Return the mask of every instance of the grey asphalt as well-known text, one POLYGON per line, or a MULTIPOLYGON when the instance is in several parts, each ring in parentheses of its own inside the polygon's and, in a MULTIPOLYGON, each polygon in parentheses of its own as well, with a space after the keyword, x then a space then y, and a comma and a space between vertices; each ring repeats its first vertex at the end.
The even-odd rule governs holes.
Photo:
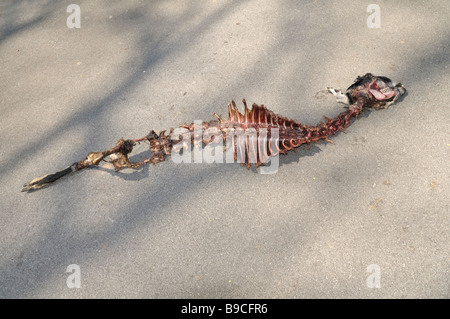
MULTIPOLYGON (((16 1, 0 3, 0 190, 0 298, 449 298, 450 128, 450 68, 450 7, 447 1, 376 1, 380 8, 380 28, 368 28, 368 1, 76 1, 81 10, 81 28, 67 28, 69 1, 16 1), (29 194, 19 191, 26 181, 60 169, 84 157, 89 152, 111 148, 119 138, 138 138, 153 130, 164 130, 188 122, 211 119, 213 112, 224 114, 231 99, 264 104, 276 113, 310 125, 321 121, 323 116, 333 117, 344 109, 323 91, 328 86, 345 88, 367 71, 403 82, 409 95, 387 110, 367 111, 344 132, 332 137, 334 144, 318 143, 281 157, 278 173, 267 176, 234 164, 176 164, 171 160, 136 171, 129 169, 116 173, 108 163, 61 180, 50 187, 29 194), (65 272, 70 265, 78 265, 81 288, 69 288, 73 272, 65 272)), ((143 145, 132 159, 143 158, 143 145)))

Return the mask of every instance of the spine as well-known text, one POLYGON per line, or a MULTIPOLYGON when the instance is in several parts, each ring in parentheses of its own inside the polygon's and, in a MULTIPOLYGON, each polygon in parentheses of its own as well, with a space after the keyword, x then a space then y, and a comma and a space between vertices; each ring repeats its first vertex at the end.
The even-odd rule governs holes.
POLYGON ((353 104, 349 109, 339 114, 339 115, 332 119, 324 117, 325 121, 317 125, 306 129, 306 136, 303 137, 302 142, 305 143, 315 142, 322 139, 328 142, 332 142, 328 137, 335 135, 337 132, 342 131, 348 126, 350 125, 352 118, 358 117, 362 110, 362 107, 355 107, 353 104))

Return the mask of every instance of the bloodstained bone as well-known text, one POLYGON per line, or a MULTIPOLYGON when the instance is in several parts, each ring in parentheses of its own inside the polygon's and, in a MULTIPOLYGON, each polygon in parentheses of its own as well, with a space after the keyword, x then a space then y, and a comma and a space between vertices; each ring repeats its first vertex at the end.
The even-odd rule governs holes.
MULTIPOLYGON (((364 108, 386 108, 398 100, 407 91, 401 83, 394 84, 389 78, 368 74, 357 78, 344 94, 331 88, 328 90, 335 95, 339 102, 348 103, 348 109, 333 118, 324 117, 325 121, 313 126, 304 125, 295 121, 278 115, 269 110, 263 105, 253 104, 250 111, 244 99, 244 113, 239 112, 234 101, 228 104, 228 119, 226 120, 213 112, 215 119, 201 123, 201 138, 203 143, 207 145, 212 144, 211 131, 221 132, 224 142, 231 134, 231 145, 234 154, 234 158, 249 168, 252 162, 257 167, 266 162, 268 158, 285 153, 303 144, 307 144, 321 140, 333 142, 328 138, 348 126, 353 118, 357 118, 364 108), (260 133, 264 132, 264 143, 235 132, 244 132, 250 129, 258 138, 260 133), (278 130, 277 140, 273 141, 271 133, 274 128, 278 130), (203 134, 207 129, 210 134, 203 134)), ((158 134, 153 131, 143 137, 132 140, 119 139, 115 146, 105 151, 89 153, 83 160, 74 163, 63 170, 34 179, 23 186, 22 192, 34 191, 50 184, 64 176, 91 166, 97 165, 107 158, 114 166, 115 172, 125 167, 136 169, 147 163, 155 164, 164 161, 166 156, 171 154, 174 148, 178 149, 185 148, 186 139, 173 135, 174 129, 170 129, 167 136, 165 130, 158 134), (136 143, 148 141, 151 157, 139 162, 131 162, 128 157, 136 143)), ((185 130, 189 135, 189 142, 195 146, 199 144, 194 135, 195 123, 189 125, 185 124, 179 127, 185 130)))

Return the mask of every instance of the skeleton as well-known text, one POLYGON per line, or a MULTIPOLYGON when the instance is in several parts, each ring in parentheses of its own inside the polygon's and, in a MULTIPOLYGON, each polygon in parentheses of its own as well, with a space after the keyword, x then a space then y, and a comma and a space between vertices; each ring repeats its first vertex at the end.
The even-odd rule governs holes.
POLYGON ((330 87, 326 89, 335 96, 338 102, 348 105, 347 110, 332 119, 324 117, 325 121, 313 126, 304 125, 295 121, 278 115, 270 111, 263 105, 253 105, 250 111, 244 99, 244 114, 239 112, 234 101, 228 104, 229 119, 225 120, 220 116, 214 113, 215 119, 200 124, 200 134, 194 123, 181 125, 177 130, 171 129, 167 136, 165 130, 158 134, 153 131, 143 137, 132 140, 119 139, 115 146, 105 151, 91 152, 83 159, 58 172, 34 179, 24 185, 22 191, 26 192, 36 190, 48 185, 64 176, 91 166, 95 166, 106 159, 113 164, 116 171, 126 167, 136 169, 147 163, 157 164, 162 161, 173 152, 185 148, 189 142, 198 147, 203 143, 209 145, 213 143, 214 137, 218 136, 230 143, 226 146, 231 148, 235 160, 248 167, 253 163, 257 166, 264 165, 270 157, 285 153, 301 145, 322 140, 332 142, 329 137, 341 131, 351 123, 352 118, 357 117, 366 108, 387 108, 401 98, 407 91, 401 83, 394 83, 388 78, 368 73, 359 78, 344 92, 330 87), (131 162, 128 157, 136 143, 148 142, 151 156, 141 162, 131 162), (256 138, 236 133, 250 129, 256 138), (179 135, 180 129, 185 133, 179 135), (274 134, 275 129, 278 135, 274 134))

